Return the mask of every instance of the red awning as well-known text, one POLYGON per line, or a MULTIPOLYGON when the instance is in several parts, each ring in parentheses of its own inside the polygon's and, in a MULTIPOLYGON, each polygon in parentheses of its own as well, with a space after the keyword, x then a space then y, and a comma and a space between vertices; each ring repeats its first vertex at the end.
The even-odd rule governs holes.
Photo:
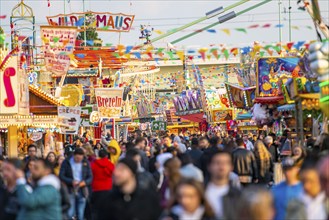
POLYGON ((183 115, 179 116, 182 118, 190 121, 197 122, 198 122, 198 123, 203 121, 203 118, 204 114, 202 113, 194 113, 196 114, 183 115))

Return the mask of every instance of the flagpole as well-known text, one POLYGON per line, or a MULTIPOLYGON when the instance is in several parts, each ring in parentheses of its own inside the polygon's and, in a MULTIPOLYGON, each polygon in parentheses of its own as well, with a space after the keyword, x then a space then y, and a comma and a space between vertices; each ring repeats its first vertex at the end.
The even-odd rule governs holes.
POLYGON ((289 42, 291 42, 292 33, 291 26, 291 8, 292 10, 291 5, 291 0, 289 0, 289 42))
POLYGON ((85 0, 83 0, 83 6, 84 20, 84 46, 87 46, 86 41, 86 25, 85 27, 86 21, 85 6, 85 0))
POLYGON ((277 0, 280 2, 278 2, 279 8, 279 41, 281 44, 282 40, 282 35, 281 20, 281 0, 277 0))

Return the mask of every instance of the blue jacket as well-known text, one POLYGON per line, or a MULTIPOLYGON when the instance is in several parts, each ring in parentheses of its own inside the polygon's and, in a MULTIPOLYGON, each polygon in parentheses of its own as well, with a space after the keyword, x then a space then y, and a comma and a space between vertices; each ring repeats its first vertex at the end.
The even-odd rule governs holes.
MULTIPOLYGON (((74 179, 73 177, 73 173, 70 161, 70 158, 68 158, 64 160, 61 166, 59 177, 61 181, 63 181, 67 186, 70 192, 72 192, 73 186, 72 184, 74 179)), ((89 187, 91 186, 92 180, 93 179, 92 172, 89 162, 84 158, 82 162, 82 180, 85 181, 86 185, 89 187)))
POLYGON ((286 217, 286 213, 289 202, 295 199, 299 198, 303 191, 303 187, 301 183, 299 183, 295 185, 290 186, 285 181, 277 185, 272 188, 272 192, 274 199, 274 204, 276 212, 274 219, 275 220, 284 220, 286 217))
POLYGON ((21 208, 17 216, 17 220, 34 220, 38 219, 47 220, 62 219, 61 210, 60 183, 57 177, 53 175, 48 175, 39 180, 37 186, 34 190, 28 185, 25 184, 25 180, 21 179, 17 181, 17 197, 21 208))

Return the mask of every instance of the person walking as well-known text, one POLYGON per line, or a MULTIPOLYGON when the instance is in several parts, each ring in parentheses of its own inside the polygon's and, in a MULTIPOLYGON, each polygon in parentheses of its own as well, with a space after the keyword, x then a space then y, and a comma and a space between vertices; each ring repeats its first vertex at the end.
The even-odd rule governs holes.
POLYGON ((107 151, 103 149, 102 149, 97 153, 99 153, 99 157, 96 161, 91 164, 92 174, 93 172, 92 191, 92 195, 91 199, 92 207, 92 212, 95 219, 97 219, 97 215, 99 214, 99 203, 102 199, 101 200, 103 193, 112 189, 112 178, 113 172, 115 168, 114 164, 110 161, 109 160, 107 151))
POLYGON ((192 138, 191 143, 191 150, 189 150, 188 149, 187 154, 189 154, 192 159, 193 164, 200 169, 201 169, 201 159, 203 152, 200 150, 198 140, 197 138, 192 138))
POLYGON ((254 150, 255 158, 256 158, 258 174, 259 184, 268 184, 272 185, 273 183, 273 177, 274 165, 271 156, 270 152, 269 152, 264 144, 262 140, 257 140, 255 143, 254 150))
POLYGON ((191 179, 185 179, 180 182, 177 187, 174 200, 169 209, 169 213, 164 215, 161 219, 186 220, 198 219, 199 220, 215 220, 215 215, 212 209, 204 195, 204 191, 203 187, 201 183, 195 180, 191 179))
POLYGON ((225 151, 218 151, 210 157, 209 165, 210 181, 207 185, 205 195, 214 212, 217 219, 237 219, 235 213, 235 209, 231 206, 238 203, 241 194, 240 190, 234 186, 230 179, 232 168, 233 170, 231 154, 225 151))
POLYGON ((47 161, 43 159, 36 159, 35 167, 32 171, 32 176, 33 180, 37 183, 36 187, 32 190, 30 186, 26 184, 26 180, 24 177, 24 172, 20 169, 16 169, 15 173, 17 178, 16 182, 17 186, 17 197, 20 207, 20 209, 17 216, 17 220, 30 220, 43 219, 47 220, 60 219, 62 218, 61 213, 61 205, 60 186, 60 182, 56 176, 52 174, 52 165, 47 161))
POLYGON ((129 158, 122 158, 117 164, 113 177, 114 182, 114 186, 112 190, 103 196, 103 200, 100 204, 100 206, 98 220, 130 220, 134 219, 147 220, 154 220, 158 219, 161 213, 161 209, 159 203, 159 199, 156 192, 151 189, 143 189, 139 187, 136 176, 137 172, 137 163, 129 158))
POLYGON ((303 189, 303 187, 299 180, 298 176, 299 168, 296 163, 291 157, 286 157, 282 162, 282 167, 286 180, 277 185, 275 185, 272 189, 273 199, 274 197, 275 215, 274 220, 280 220, 285 219, 286 215, 286 213, 289 202, 300 197, 302 193, 303 189))
POLYGON ((67 185, 70 195, 70 202, 71 206, 69 210, 69 217, 72 218, 76 216, 78 220, 83 220, 86 203, 89 196, 89 191, 88 187, 90 187, 93 178, 92 173, 89 162, 87 160, 84 156, 84 152, 82 148, 77 148, 74 152, 73 156, 64 160, 61 167, 59 176, 61 180, 67 185))
POLYGON ((246 186, 252 183, 257 183, 258 181, 258 174, 257 163, 254 154, 250 151, 244 148, 244 140, 240 138, 236 140, 236 143, 238 147, 232 152, 233 164, 233 170, 239 177, 242 186, 246 186))
POLYGON ((183 178, 189 178, 194 179, 199 182, 202 183, 203 183, 204 180, 202 171, 200 169, 193 165, 190 155, 185 153, 186 154, 181 154, 177 157, 180 159, 181 163, 181 165, 180 172, 183 178))

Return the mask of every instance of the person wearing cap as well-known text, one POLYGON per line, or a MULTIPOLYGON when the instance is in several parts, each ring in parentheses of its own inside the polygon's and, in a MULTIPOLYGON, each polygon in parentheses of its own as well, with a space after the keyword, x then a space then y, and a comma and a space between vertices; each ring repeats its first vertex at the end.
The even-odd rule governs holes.
POLYGON ((123 158, 118 162, 115 170, 114 171, 113 180, 114 186, 112 190, 107 193, 103 196, 103 202, 100 203, 98 220, 129 220, 133 219, 144 220, 153 220, 158 219, 161 213, 161 209, 159 205, 159 200, 156 192, 151 189, 145 189, 138 187, 136 175, 138 171, 138 165, 133 159, 129 158, 123 158))
POLYGON ((284 174, 286 180, 277 185, 272 188, 272 192, 274 200, 274 205, 276 210, 276 214, 275 215, 274 220, 280 220, 285 219, 286 215, 286 213, 289 202, 300 197, 303 191, 303 187, 299 180, 298 175, 300 169, 295 160, 290 157, 286 157, 282 162, 282 167, 284 174))
POLYGON ((90 186, 92 182, 93 177, 92 172, 90 165, 88 161, 84 156, 84 152, 82 148, 76 148, 72 157, 70 157, 64 160, 61 167, 59 176, 60 180, 64 182, 67 186, 69 191, 70 197, 70 202, 71 206, 68 213, 70 218, 77 216, 79 220, 82 220, 84 216, 84 212, 86 205, 87 199, 89 196, 90 186))

